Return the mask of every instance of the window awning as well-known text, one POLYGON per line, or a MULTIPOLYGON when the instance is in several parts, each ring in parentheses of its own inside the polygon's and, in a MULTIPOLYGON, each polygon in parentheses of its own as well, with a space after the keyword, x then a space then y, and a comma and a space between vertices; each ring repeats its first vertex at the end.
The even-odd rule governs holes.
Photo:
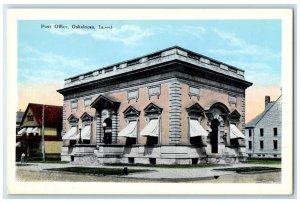
POLYGON ((191 118, 190 123, 190 137, 205 136, 205 137, 208 136, 208 132, 200 125, 199 121, 195 120, 192 120, 191 118))
POLYGON ((26 131, 27 136, 30 132, 31 134, 33 129, 34 128, 28 127, 26 131))
POLYGON ((35 127, 32 131, 31 133, 38 134, 39 134, 39 130, 38 127, 35 127))
POLYGON ((76 140, 76 134, 77 128, 76 127, 72 127, 62 138, 64 140, 76 140))
POLYGON ((230 139, 242 138, 246 138, 245 137, 241 131, 233 124, 230 124, 230 139))
POLYGON ((16 147, 21 147, 21 142, 17 142, 16 145, 16 147))
MULTIPOLYGON (((91 136, 91 127, 92 126, 88 125, 86 126, 85 126, 81 132, 81 139, 88 140, 90 140, 91 136)), ((79 134, 77 136, 79 139, 79 134)))
POLYGON ((21 129, 20 132, 19 130, 17 134, 20 136, 21 136, 26 133, 27 129, 25 128, 21 129))
POLYGON ((132 121, 117 135, 120 137, 125 137, 136 138, 137 136, 137 123, 136 121, 132 121))
POLYGON ((152 119, 148 124, 141 132, 141 136, 149 136, 158 137, 159 135, 159 123, 158 119, 152 119))

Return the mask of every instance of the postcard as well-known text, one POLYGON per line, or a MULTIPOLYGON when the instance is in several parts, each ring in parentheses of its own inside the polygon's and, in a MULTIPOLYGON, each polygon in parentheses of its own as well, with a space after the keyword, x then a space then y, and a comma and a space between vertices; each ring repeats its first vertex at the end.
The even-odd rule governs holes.
POLYGON ((6 138, 7 166, 7 189, 9 194, 150 194, 217 195, 234 194, 257 195, 291 195, 293 191, 293 81, 293 9, 175 9, 171 8, 151 9, 53 9, 7 8, 7 57, 6 62, 7 134, 6 138))

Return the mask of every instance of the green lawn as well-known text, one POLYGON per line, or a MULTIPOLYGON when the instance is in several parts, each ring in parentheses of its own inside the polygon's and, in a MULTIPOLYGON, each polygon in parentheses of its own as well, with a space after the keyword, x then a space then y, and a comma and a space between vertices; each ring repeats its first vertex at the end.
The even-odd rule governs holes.
POLYGON ((132 166, 141 167, 145 167, 150 168, 148 167, 165 168, 199 168, 216 167, 220 167, 225 165, 217 164, 210 164, 206 163, 204 164, 188 164, 184 165, 174 164, 169 165, 163 164, 130 164, 107 164, 105 165, 112 166, 132 166))
POLYGON ((260 172, 277 171, 281 171, 281 169, 280 168, 270 167, 238 167, 234 168, 230 168, 214 169, 214 170, 231 171, 236 171, 238 173, 256 172, 260 172))
POLYGON ((46 158, 45 162, 44 160, 43 162, 42 158, 38 157, 28 157, 30 158, 26 158, 25 161, 25 162, 30 163, 44 163, 59 164, 63 164, 68 163, 70 162, 63 161, 62 162, 60 158, 46 158))
POLYGON ((32 164, 20 163, 16 163, 16 166, 30 166, 32 164))
POLYGON ((27 163, 43 163, 48 164, 46 163, 53 164, 65 164, 70 162, 62 161, 53 161, 49 160, 41 161, 43 160, 39 161, 27 161, 27 163))
POLYGON ((265 159, 249 159, 245 162, 243 163, 247 164, 281 164, 281 160, 265 159))
MULTIPOLYGON (((123 169, 107 168, 102 168, 84 167, 68 167, 66 168, 57 168, 49 169, 47 170, 56 171, 71 172, 84 174, 103 175, 103 176, 108 175, 124 175, 123 169)), ((128 173, 132 173, 143 172, 149 171, 150 170, 132 169, 128 169, 128 173)))

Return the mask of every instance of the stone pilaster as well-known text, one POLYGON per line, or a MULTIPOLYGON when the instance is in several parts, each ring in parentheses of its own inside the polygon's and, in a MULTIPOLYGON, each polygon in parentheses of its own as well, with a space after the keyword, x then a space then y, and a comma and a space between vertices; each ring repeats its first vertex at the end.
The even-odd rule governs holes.
POLYGON ((180 144, 181 132, 181 84, 178 80, 173 80, 175 81, 170 82, 169 92, 169 143, 172 144, 180 144))
POLYGON ((62 118, 63 116, 62 123, 62 137, 66 132, 66 124, 67 120, 66 113, 66 107, 67 109, 66 101, 64 101, 63 103, 63 107, 62 118))
POLYGON ((241 117, 242 127, 242 132, 245 136, 245 96, 243 96, 242 99, 242 113, 241 117))
POLYGON ((114 109, 113 111, 112 109, 112 118, 111 116, 112 120, 112 143, 117 143, 118 139, 117 141, 118 128, 117 123, 118 125, 117 118, 117 114, 114 109))
POLYGON ((97 111, 96 113, 96 117, 95 115, 96 119, 96 144, 99 145, 100 145, 101 141, 102 141, 101 138, 101 128, 102 130, 101 125, 101 120, 100 115, 97 111))

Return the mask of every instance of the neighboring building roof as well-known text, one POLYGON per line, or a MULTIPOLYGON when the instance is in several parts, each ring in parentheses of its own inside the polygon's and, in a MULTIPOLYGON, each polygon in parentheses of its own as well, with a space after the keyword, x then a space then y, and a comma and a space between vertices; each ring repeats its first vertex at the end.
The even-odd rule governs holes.
POLYGON ((21 123, 24 113, 25 112, 20 111, 17 111, 16 114, 16 123, 21 123))
POLYGON ((31 110, 35 119, 37 123, 37 125, 41 126, 42 124, 42 117, 43 105, 44 107, 44 126, 61 126, 62 124, 62 106, 47 105, 39 104, 29 103, 22 119, 22 124, 24 120, 27 113, 29 109, 31 110))
POLYGON ((269 103, 267 105, 265 108, 265 110, 253 119, 246 124, 245 127, 248 128, 254 128, 258 123, 265 115, 274 105, 281 97, 283 95, 280 95, 277 100, 269 103))

